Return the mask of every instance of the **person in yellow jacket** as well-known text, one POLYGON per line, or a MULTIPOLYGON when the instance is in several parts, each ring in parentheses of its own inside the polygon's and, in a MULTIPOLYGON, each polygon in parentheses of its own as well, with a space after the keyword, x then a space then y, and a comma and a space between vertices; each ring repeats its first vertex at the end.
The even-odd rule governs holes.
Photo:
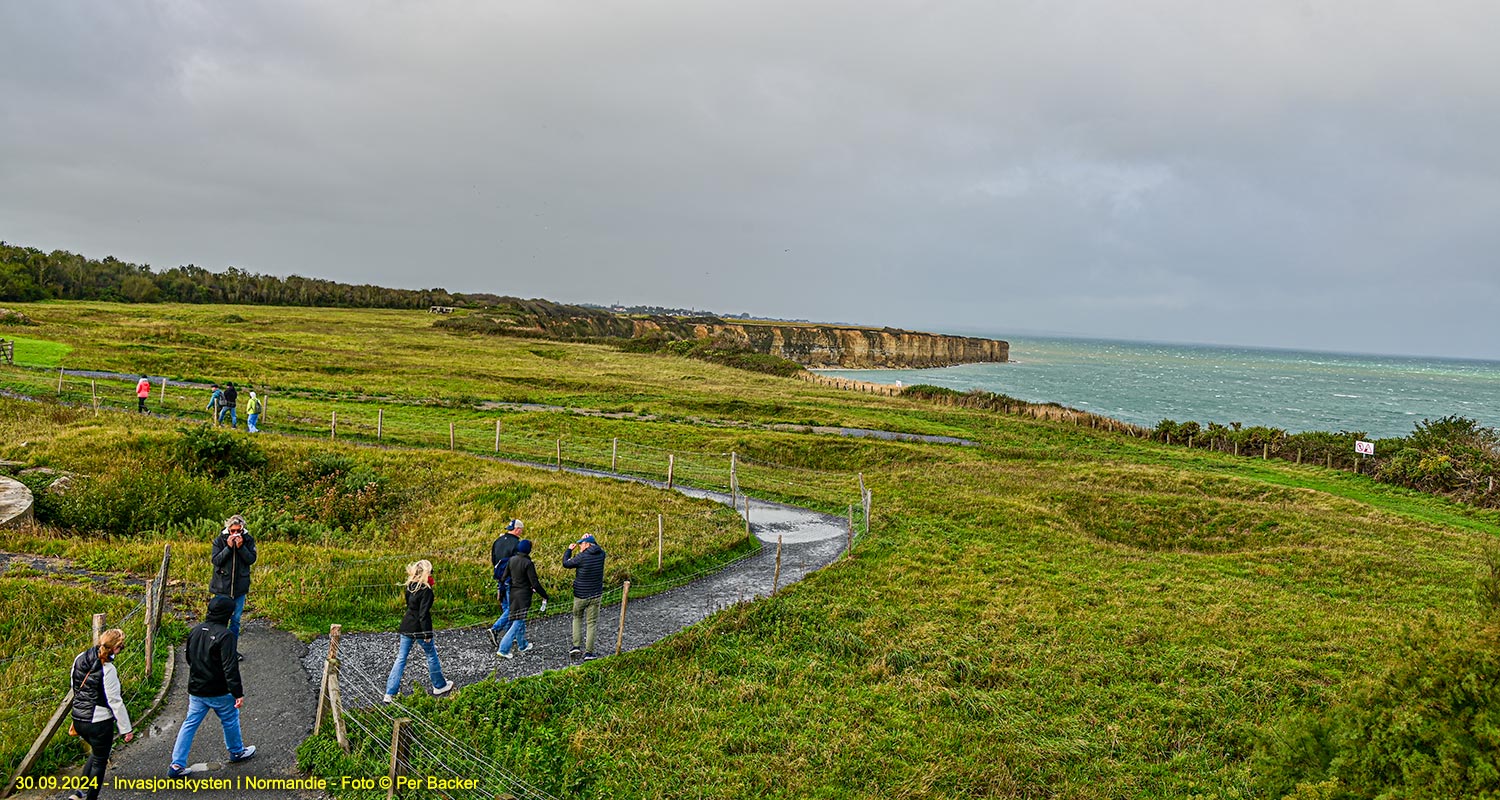
POLYGON ((264 401, 257 396, 256 392, 250 390, 249 395, 249 401, 247 407, 247 428, 249 433, 259 433, 258 424, 260 416, 263 412, 265 407, 264 401))

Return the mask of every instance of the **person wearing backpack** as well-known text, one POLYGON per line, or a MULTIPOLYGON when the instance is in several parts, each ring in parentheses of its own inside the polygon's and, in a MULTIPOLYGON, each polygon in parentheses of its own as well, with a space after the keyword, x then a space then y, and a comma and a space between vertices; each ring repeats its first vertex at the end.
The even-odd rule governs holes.
POLYGON ((246 762, 256 755, 256 746, 244 744, 240 722, 240 712, 244 703, 244 693, 237 654, 237 637, 227 626, 235 604, 228 596, 216 595, 209 601, 204 622, 193 628, 186 641, 186 661, 189 669, 188 684, 189 701, 188 709, 175 741, 167 776, 174 779, 186 776, 192 745, 197 731, 209 711, 213 711, 221 723, 224 741, 232 763, 246 762))
POLYGON ((263 412, 264 408, 264 401, 256 395, 256 391, 249 391, 249 400, 247 406, 247 430, 251 433, 259 433, 258 425, 260 416, 263 412))
POLYGON ((515 554, 520 534, 524 528, 524 523, 519 519, 512 519, 507 525, 504 532, 493 542, 491 552, 492 573, 497 585, 497 596, 501 604, 501 615, 489 630, 492 646, 499 650, 499 638, 507 632, 510 622, 510 609, 508 565, 511 557, 515 554))
POLYGON ((216 424, 220 424, 224 405, 223 398, 223 391, 217 383, 211 385, 212 391, 206 408, 210 413, 210 420, 216 424))
POLYGON ((124 742, 133 740, 132 722, 122 697, 119 676, 113 661, 124 648, 124 633, 119 629, 110 629, 101 635, 97 646, 89 648, 74 658, 71 673, 72 700, 71 711, 73 731, 89 745, 90 753, 83 774, 88 786, 86 794, 81 791, 71 794, 68 800, 97 800, 116 732, 124 736, 124 742))

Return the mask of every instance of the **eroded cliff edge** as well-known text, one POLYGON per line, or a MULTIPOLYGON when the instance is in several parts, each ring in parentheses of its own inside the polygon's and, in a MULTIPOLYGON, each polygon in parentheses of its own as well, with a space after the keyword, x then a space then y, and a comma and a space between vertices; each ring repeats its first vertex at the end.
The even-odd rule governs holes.
POLYGON ((597 308, 564 305, 541 300, 505 299, 500 305, 438 320, 436 327, 503 335, 572 341, 673 340, 718 340, 815 368, 924 368, 1009 360, 1007 341, 881 328, 838 325, 729 320, 714 316, 685 317, 617 314, 597 308))

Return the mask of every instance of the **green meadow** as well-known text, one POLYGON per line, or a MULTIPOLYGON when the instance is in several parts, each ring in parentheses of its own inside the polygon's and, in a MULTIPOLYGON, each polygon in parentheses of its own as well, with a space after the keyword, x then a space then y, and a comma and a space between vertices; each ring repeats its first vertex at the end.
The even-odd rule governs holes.
MULTIPOLYGON (((16 306, 40 324, 26 335, 69 348, 63 367, 252 384, 271 401, 252 467, 212 476, 195 467, 192 447, 235 449, 245 434, 193 437, 207 394, 174 386, 152 403, 166 418, 134 418, 133 381, 58 380, 57 369, 0 368, 0 387, 48 402, 0 401, 0 456, 84 475, 47 510, 48 526, 0 536, 0 549, 62 556, 96 569, 144 576, 165 541, 181 543, 184 563, 198 560, 227 501, 252 509, 270 553, 258 611, 305 635, 342 620, 376 628, 393 607, 384 585, 370 602, 331 589, 397 582, 400 564, 417 552, 446 552, 438 574, 474 572, 497 522, 518 515, 560 541, 597 528, 626 539, 620 572, 662 581, 743 552, 743 530, 731 513, 654 489, 507 465, 493 456, 618 469, 653 477, 724 489, 732 451, 744 490, 842 514, 857 499, 860 476, 874 494, 872 528, 853 554, 769 599, 732 608, 649 649, 536 678, 466 687, 453 699, 413 701, 423 719, 556 797, 1460 797, 1500 791, 1500 654, 1495 635, 1500 585, 1492 558, 1500 515, 1333 470, 1174 448, 1093 429, 832 389, 663 355, 628 354, 609 347, 445 332, 424 312, 42 302, 16 306), (975 447, 853 439, 766 428, 770 425, 834 425, 960 436, 975 447), (682 532, 676 565, 655 566, 655 514, 682 532), (129 509, 163 495, 193 502, 159 502, 125 526, 98 508, 129 509)), ((351 756, 317 736, 302 747, 304 767, 325 774, 383 774, 389 742, 357 738, 351 756)), ((459 578, 447 625, 485 618, 484 580, 459 578)))

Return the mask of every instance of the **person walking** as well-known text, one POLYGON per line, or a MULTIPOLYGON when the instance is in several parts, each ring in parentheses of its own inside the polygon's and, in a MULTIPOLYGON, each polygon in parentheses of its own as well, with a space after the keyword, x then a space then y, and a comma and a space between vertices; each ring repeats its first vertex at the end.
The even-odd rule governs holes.
POLYGON ((516 552, 510 559, 507 567, 510 583, 510 626, 499 643, 496 655, 508 659, 513 658, 512 647, 516 647, 516 652, 525 653, 534 648, 534 644, 526 640, 526 626, 533 594, 540 594, 543 599, 539 613, 545 613, 549 596, 540 583, 530 554, 533 546, 530 539, 521 539, 516 546, 516 552))
POLYGON ((222 418, 223 404, 223 391, 217 383, 211 384, 212 390, 206 409, 210 411, 211 419, 215 424, 219 424, 222 418))
POLYGON ((562 563, 563 568, 576 570, 572 586, 574 598, 572 609, 572 647, 569 654, 572 659, 592 660, 597 657, 594 651, 595 636, 602 598, 606 554, 592 534, 587 534, 578 541, 569 545, 562 563), (586 620, 586 637, 582 636, 586 620))
POLYGON ((226 625, 234 609, 234 603, 228 596, 216 595, 209 601, 204 622, 194 627, 187 638, 186 659, 189 670, 188 690, 189 698, 188 709, 175 741, 167 776, 174 779, 186 776, 189 756, 197 730, 211 709, 220 721, 230 763, 240 763, 255 757, 256 746, 244 744, 240 723, 240 713, 244 703, 244 694, 237 653, 237 637, 226 625))
POLYGON ((421 559, 407 566, 404 592, 406 611, 399 628, 399 646, 396 660, 388 677, 382 702, 391 703, 399 692, 407 661, 414 641, 419 642, 426 654, 429 677, 433 696, 440 696, 452 690, 456 685, 444 677, 436 650, 431 615, 435 586, 431 562, 421 559))
POLYGON ((144 413, 147 411, 147 403, 151 390, 151 385, 147 375, 142 374, 136 387, 136 393, 138 400, 138 413, 144 413))
POLYGON ((263 412, 264 408, 264 401, 257 396, 256 391, 249 391, 249 400, 247 406, 247 430, 251 433, 259 433, 258 425, 260 416, 263 412))
POLYGON ((78 791, 69 796, 69 800, 97 800, 116 732, 124 736, 124 742, 131 742, 134 736, 131 719, 122 697, 118 673, 113 660, 124 648, 124 633, 119 629, 110 629, 101 634, 98 645, 81 652, 73 661, 71 672, 72 703, 71 708, 72 725, 78 736, 88 744, 91 753, 82 772, 88 791, 78 791))
POLYGON ((209 585, 211 595, 228 597, 233 603, 232 619, 229 624, 230 631, 238 638, 241 630, 241 619, 249 589, 251 568, 258 556, 255 539, 248 531, 243 517, 237 514, 230 517, 225 523, 225 527, 212 543, 211 557, 213 572, 209 585))
POLYGON ((516 547, 520 540, 519 535, 523 532, 524 524, 520 519, 511 519, 504 531, 492 544, 491 557, 493 576, 497 583, 497 596, 501 604, 501 615, 489 630, 492 646, 499 650, 499 638, 507 631, 510 621, 509 575, 508 570, 509 561, 516 551, 516 547))
POLYGON ((222 424, 223 417, 227 414, 231 421, 231 428, 237 428, 237 403, 238 391, 232 381, 227 383, 222 395, 223 408, 220 411, 220 417, 219 422, 222 424))

